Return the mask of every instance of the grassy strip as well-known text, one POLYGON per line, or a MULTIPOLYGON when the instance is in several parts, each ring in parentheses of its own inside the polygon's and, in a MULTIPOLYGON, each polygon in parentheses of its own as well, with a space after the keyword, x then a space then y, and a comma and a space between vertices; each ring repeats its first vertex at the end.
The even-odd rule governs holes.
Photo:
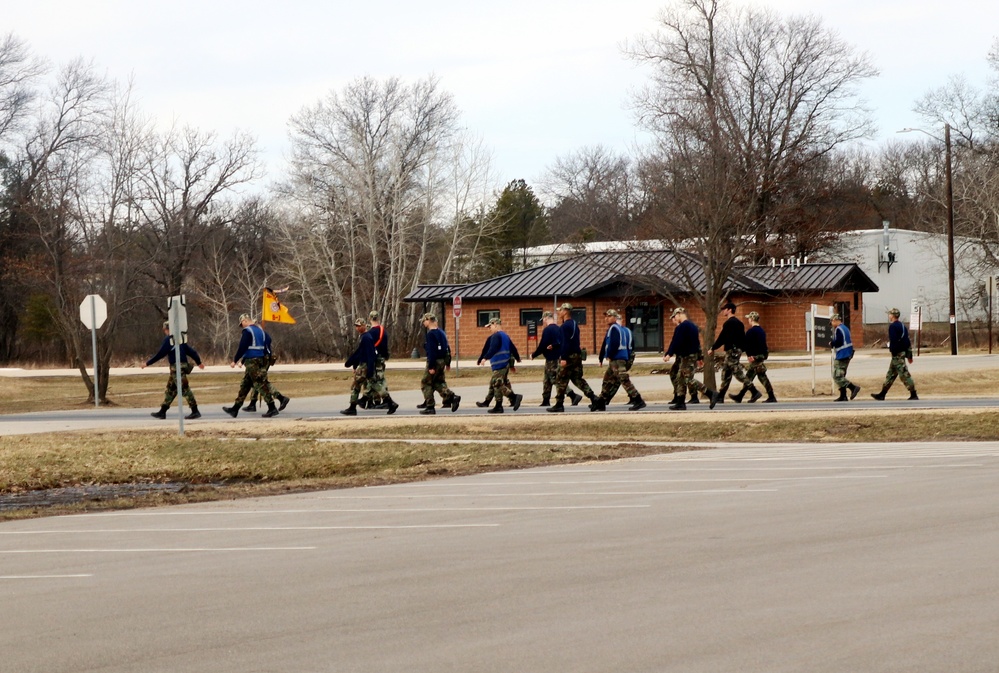
POLYGON ((180 438, 168 431, 99 432, 0 437, 0 494, 97 484, 180 483, 188 485, 180 492, 0 513, 0 519, 79 511, 222 499, 296 491, 406 482, 437 477, 663 453, 665 448, 639 444, 643 441, 676 441, 684 451, 683 442, 725 441, 730 442, 980 440, 995 439, 999 411, 957 412, 871 411, 831 417, 812 413, 726 415, 724 424, 703 414, 647 414, 632 416, 574 417, 572 424, 532 418, 476 419, 440 418, 431 425, 408 419, 349 422, 290 422, 203 426, 180 438), (415 443, 398 440, 431 438, 435 443, 415 443), (371 441, 356 443, 335 440, 360 437, 371 441), (565 444, 562 440, 583 441, 579 444, 565 444))

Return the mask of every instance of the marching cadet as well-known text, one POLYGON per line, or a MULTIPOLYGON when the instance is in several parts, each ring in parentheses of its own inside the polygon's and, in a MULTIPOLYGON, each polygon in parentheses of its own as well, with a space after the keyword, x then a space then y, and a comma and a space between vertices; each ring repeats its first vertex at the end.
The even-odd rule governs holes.
POLYGON ((477 364, 482 364, 483 360, 488 360, 492 370, 492 376, 490 382, 490 393, 495 396, 495 406, 487 411, 489 413, 504 413, 502 402, 504 397, 508 398, 514 411, 518 410, 524 396, 515 393, 509 383, 508 376, 512 354, 512 343, 510 338, 501 328, 501 318, 490 318, 489 328, 492 333, 489 339, 485 353, 477 364))
POLYGON ((450 367, 451 352, 445 332, 439 328, 436 316, 431 313, 425 313, 422 319, 423 325, 427 329, 425 347, 427 358, 424 376, 420 385, 424 396, 424 402, 418 406, 421 414, 435 414, 435 407, 434 392, 441 394, 442 406, 450 406, 452 411, 457 411, 461 398, 448 388, 444 372, 450 367))
MULTIPOLYGON (((391 408, 393 402, 389 401, 390 397, 385 376, 387 359, 389 359, 388 337, 385 328, 381 323, 378 311, 373 310, 369 313, 370 331, 372 335, 375 352, 375 376, 367 381, 365 395, 368 404, 363 406, 371 406, 376 405, 380 408, 391 408)), ((388 413, 394 413, 393 409, 388 413)))
MULTIPOLYGON (((345 367, 353 367, 354 373, 349 404, 348 408, 341 410, 341 414, 353 416, 357 414, 356 408, 358 403, 358 399, 362 392, 376 375, 376 361, 375 334, 373 330, 369 331, 367 324, 363 319, 357 319, 354 324, 355 330, 360 337, 358 345, 354 352, 345 362, 345 367)), ((385 398, 388 404, 388 414, 394 413, 398 406, 386 392, 385 398)))
MULTIPOLYGON (((558 310, 558 314, 562 321, 562 350, 559 369, 556 381, 556 397, 555 404, 547 409, 548 412, 564 412, 564 399, 570 382, 580 389, 593 404, 597 398, 583 376, 583 361, 578 326, 571 316, 573 307, 568 303, 563 303, 558 310)), ((582 396, 570 392, 569 394, 574 406, 581 400, 582 396)))
POLYGON ((713 409, 717 402, 718 397, 716 392, 707 389, 702 382, 697 381, 695 377, 696 368, 700 361, 700 342, 699 329, 688 317, 686 310, 679 306, 672 311, 671 318, 676 325, 671 342, 664 356, 664 361, 668 362, 671 357, 676 356, 679 362, 679 370, 677 380, 677 402, 669 406, 669 410, 686 410, 685 400, 688 387, 694 388, 708 397, 709 401, 709 408, 713 409))
POLYGON ((562 349, 562 332, 550 311, 545 311, 541 319, 544 326, 539 344, 530 358, 534 359, 540 355, 544 355, 545 363, 543 381, 543 397, 540 406, 545 407, 550 406, 551 391, 556 381, 562 349))
POLYGON ((751 394, 750 403, 756 402, 762 395, 753 383, 754 378, 758 378, 766 391, 768 396, 764 403, 777 403, 771 383, 766 373, 767 369, 765 362, 768 357, 768 350, 765 332, 759 323, 759 312, 751 311, 745 316, 750 323, 750 328, 746 331, 744 343, 748 361, 746 379, 743 383, 743 388, 739 393, 728 395, 733 401, 741 403, 747 391, 751 394))
POLYGON ((735 316, 736 307, 734 303, 728 302, 722 307, 721 314, 724 320, 721 332, 709 350, 707 355, 712 356, 720 348, 724 348, 725 356, 722 367, 722 382, 717 392, 718 403, 723 403, 733 376, 741 383, 745 385, 746 381, 746 375, 740 360, 744 347, 745 329, 741 320, 735 316))
MULTIPOLYGON (((276 362, 276 357, 273 352, 272 347, 272 340, 270 334, 264 330, 265 338, 265 351, 264 364, 267 376, 267 385, 272 397, 280 402, 278 410, 283 411, 287 406, 291 399, 281 394, 269 379, 269 370, 276 362)), ((248 412, 256 412, 256 404, 259 397, 256 388, 252 388, 250 394, 249 403, 242 410, 248 412)))
MULTIPOLYGON (((268 411, 261 415, 266 418, 278 415, 279 409, 275 406, 267 374, 267 366, 265 358, 267 349, 266 341, 268 336, 260 326, 259 327, 249 314, 240 314, 239 321, 242 332, 240 343, 229 367, 234 368, 241 360, 244 367, 244 373, 236 399, 232 407, 223 407, 223 411, 234 418, 238 415, 241 405, 252 387, 263 398, 268 407, 268 411)), ((288 398, 281 398, 282 410, 287 404, 288 398)))
MULTIPOLYGON (((177 366, 175 361, 176 357, 175 349, 171 342, 169 330, 169 322, 163 322, 163 330, 165 337, 158 352, 143 364, 140 368, 144 369, 166 356, 169 364, 170 376, 166 386, 163 402, 159 411, 150 413, 154 418, 165 419, 166 414, 177 394, 176 374, 177 366)), ((190 357, 202 371, 204 366, 198 354, 187 342, 180 344, 180 363, 182 396, 187 401, 191 411, 184 419, 193 420, 201 417, 195 396, 189 386, 188 377, 194 366, 188 359, 190 357)))
POLYGON ((896 378, 900 378, 903 383, 910 393, 909 400, 918 400, 915 385, 906 363, 912 364, 913 360, 911 348, 911 341, 906 327, 900 320, 900 311, 896 307, 889 310, 889 350, 891 354, 891 359, 882 389, 879 393, 871 393, 872 397, 877 400, 885 400, 886 395, 896 378))
MULTIPOLYGON (((511 387, 509 380, 509 371, 515 371, 515 364, 521 362, 521 357, 516 346, 511 339, 510 346, 510 351, 511 355, 508 372, 504 382, 507 387, 511 387)), ((480 408, 485 408, 491 405, 495 396, 495 392, 492 386, 489 386, 484 400, 475 402, 476 406, 480 408)), ((492 333, 484 342, 482 350, 476 364, 481 365, 483 361, 490 359, 487 354, 490 348, 492 337, 492 333)))
POLYGON ((839 397, 834 402, 847 402, 847 390, 849 390, 849 400, 853 400, 860 391, 860 387, 849 381, 846 377, 847 370, 854 354, 850 331, 848 327, 842 323, 842 316, 837 313, 832 315, 830 320, 834 330, 834 336, 831 342, 830 347, 834 353, 833 374, 833 380, 840 393, 839 397))
POLYGON ((630 331, 626 333, 620 324, 620 313, 613 308, 604 312, 608 328, 598 359, 602 366, 605 356, 609 363, 603 379, 601 394, 590 407, 592 411, 603 411, 616 393, 619 387, 624 387, 629 396, 630 410, 637 411, 647 406, 640 394, 631 382, 628 370, 628 361, 633 350, 630 331))

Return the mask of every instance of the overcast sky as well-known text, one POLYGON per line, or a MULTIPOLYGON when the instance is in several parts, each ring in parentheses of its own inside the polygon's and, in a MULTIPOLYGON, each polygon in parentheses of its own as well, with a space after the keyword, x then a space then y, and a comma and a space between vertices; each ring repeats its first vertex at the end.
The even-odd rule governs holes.
MULTIPOLYGON (((520 177, 534 183, 556 158, 599 143, 625 153, 642 140, 628 106, 629 94, 643 83, 648 73, 622 56, 622 44, 655 29, 662 0, 507 0, 501 4, 461 0, 322 0, 30 0, 0 0, 0 34, 12 31, 55 65, 81 55, 94 61, 116 79, 134 78, 143 109, 166 124, 173 120, 226 134, 238 128, 257 136, 271 177, 276 177, 287 148, 286 127, 289 116, 360 76, 399 77, 411 81, 435 74, 462 111, 465 125, 492 149, 500 186, 520 177)), ((785 12, 817 15, 855 48, 869 53, 882 74, 863 90, 876 112, 882 141, 900 129, 921 122, 911 111, 915 100, 960 73, 979 86, 987 82, 986 56, 999 30, 999 4, 977 0, 777 0, 753 3, 785 12)))

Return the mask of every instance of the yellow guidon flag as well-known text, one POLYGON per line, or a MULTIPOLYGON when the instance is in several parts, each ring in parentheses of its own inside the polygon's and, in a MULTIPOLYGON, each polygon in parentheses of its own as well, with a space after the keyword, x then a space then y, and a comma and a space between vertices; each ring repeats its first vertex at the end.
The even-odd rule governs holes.
POLYGON ((287 308, 278 300, 276 291, 264 287, 263 293, 262 312, 261 311, 262 321, 266 321, 291 324, 296 324, 295 320, 290 314, 287 308))

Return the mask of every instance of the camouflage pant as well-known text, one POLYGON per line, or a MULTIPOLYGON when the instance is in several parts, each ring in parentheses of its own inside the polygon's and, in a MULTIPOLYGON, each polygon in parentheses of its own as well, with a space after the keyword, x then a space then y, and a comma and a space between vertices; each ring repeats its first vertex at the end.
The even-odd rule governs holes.
POLYGON ((386 365, 386 360, 381 357, 376 357, 374 376, 366 379, 364 394, 371 400, 376 403, 381 402, 389 393, 385 377, 386 365))
MULTIPOLYGON (((266 383, 268 390, 273 398, 280 398, 282 395, 276 388, 269 379, 269 369, 277 360, 272 356, 266 356, 263 358, 266 369, 266 373, 268 377, 266 383)), ((251 404, 255 404, 258 400, 259 396, 256 388, 254 387, 251 392, 249 400, 251 404)))
POLYGON ((553 387, 556 383, 559 369, 559 361, 556 359, 546 359, 545 364, 543 378, 543 399, 548 400, 550 398, 553 387))
POLYGON ((740 361, 742 351, 738 349, 726 349, 725 355, 722 367, 722 374, 721 385, 718 390, 720 394, 724 394, 728 389, 731 383, 733 376, 741 383, 746 384, 747 380, 745 370, 740 361))
POLYGON ((355 406, 361 393, 361 392, 370 380, 367 375, 367 365, 354 367, 354 372, 350 398, 350 404, 355 406))
MULTIPOLYGON (((181 364, 181 384, 183 397, 190 407, 196 406, 197 403, 194 395, 189 386, 188 377, 194 366, 192 362, 185 362, 181 364)), ((170 406, 177 395, 176 370, 176 365, 170 365, 170 376, 167 384, 163 401, 163 406, 170 406)))
POLYGON ((562 401, 565 397, 567 388, 571 382, 585 394, 587 398, 593 398, 594 394, 591 388, 583 377, 583 371, 582 358, 580 354, 574 354, 569 356, 565 360, 566 364, 559 367, 556 382, 557 400, 562 401))
POLYGON ((915 385, 907 366, 907 359, 906 354, 902 353, 896 355, 892 355, 888 371, 885 377, 883 386, 886 391, 893 384, 896 378, 900 378, 905 387, 912 393, 915 389, 915 385))
MULTIPOLYGON (((495 396, 494 389, 492 385, 492 381, 490 381, 490 386, 487 391, 486 398, 485 396, 484 402, 486 405, 490 404, 493 400, 495 396)), ((505 381, 506 385, 510 388, 509 378, 507 373, 507 377, 505 381)))
POLYGON ((234 406, 241 406, 244 400, 251 389, 269 405, 273 403, 271 388, 267 375, 269 365, 265 358, 244 359, 244 374, 234 406))
POLYGON ((765 362, 767 356, 752 356, 753 360, 747 364, 746 368, 747 372, 744 384, 744 389, 752 385, 754 379, 758 378, 769 396, 773 397, 773 388, 766 373, 767 369, 765 362))
POLYGON ((852 358, 835 359, 833 363, 832 376, 835 385, 837 389, 842 389, 852 385, 850 381, 846 378, 847 371, 852 358))
POLYGON ((677 358, 679 364, 676 381, 676 395, 679 400, 684 400, 689 388, 705 394, 707 390, 703 383, 696 380, 695 375, 698 359, 698 355, 692 355, 682 356, 677 358))
POLYGON ((624 387, 630 399, 634 399, 641 396, 630 380, 630 375, 628 372, 628 361, 623 359, 610 361, 602 381, 601 398, 606 402, 610 402, 620 387, 624 387))
POLYGON ((513 399, 513 391, 508 379, 509 371, 509 367, 505 367, 492 371, 490 382, 490 389, 488 398, 505 398, 513 399))
POLYGON ((435 371, 432 375, 428 365, 421 383, 421 388, 425 401, 429 406, 434 404, 434 391, 441 395, 442 404, 448 405, 453 394, 447 386, 445 378, 445 361, 442 359, 437 359, 433 367, 435 371))

